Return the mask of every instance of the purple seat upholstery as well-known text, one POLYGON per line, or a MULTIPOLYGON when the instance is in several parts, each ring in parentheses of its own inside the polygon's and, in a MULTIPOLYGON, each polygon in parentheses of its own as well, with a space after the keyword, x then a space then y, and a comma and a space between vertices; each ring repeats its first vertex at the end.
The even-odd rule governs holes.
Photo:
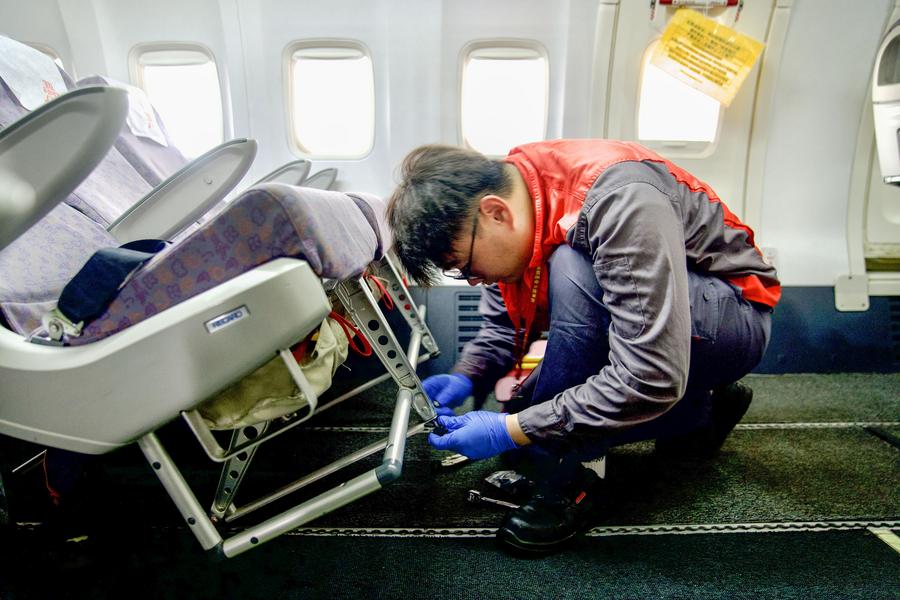
MULTIPOLYGON (((377 206, 381 201, 366 195, 351 196, 340 192, 317 190, 279 184, 265 184, 246 191, 212 219, 156 256, 128 280, 103 315, 86 326, 81 336, 66 340, 74 346, 100 340, 277 257, 298 257, 306 260, 320 277, 344 279, 359 275, 379 254, 380 240, 360 206, 377 206)), ((117 245, 110 235, 92 220, 64 203, 0 253, 0 306, 10 326, 24 336, 39 327, 41 316, 53 308, 64 286, 96 249, 117 245)))
MULTIPOLYGON (((125 159, 116 148, 112 148, 95 170, 65 201, 65 202, 104 226, 108 226, 144 196, 153 189, 125 159)), ((22 105, 7 83, 0 74, 0 129, 28 114, 29 110, 22 105)), ((70 76, 55 65, 50 58, 25 45, 6 39, 7 43, 21 51, 32 56, 36 53, 45 59, 53 68, 58 70, 67 89, 72 90, 75 86, 70 76)), ((39 77, 36 73, 27 73, 23 64, 23 70, 16 74, 21 79, 26 79, 30 76, 39 77)), ((37 79, 34 85, 41 85, 41 80, 37 79)))
POLYGON ((80 337, 68 341, 75 346, 102 339, 268 261, 281 257, 296 257, 305 259, 319 276, 341 280, 359 275, 376 257, 378 238, 354 200, 344 193, 308 189, 280 184, 264 184, 244 192, 222 212, 178 243, 166 249, 140 269, 124 286, 104 314, 87 326, 80 337))
POLYGON ((102 76, 91 76, 79 80, 76 85, 82 87, 93 85, 121 86, 129 91, 130 109, 129 123, 138 118, 152 118, 165 144, 165 146, 144 135, 136 135, 127 123, 115 143, 115 148, 149 185, 155 187, 186 165, 189 161, 176 147, 168 134, 158 113, 151 107, 153 115, 135 114, 142 108, 133 101, 133 94, 145 94, 141 90, 102 76))
MULTIPOLYGON (((201 223, 176 236, 173 243, 134 273, 102 315, 85 326, 81 336, 65 340, 72 345, 83 345, 111 335, 275 258, 286 257, 304 258, 318 276, 340 280, 360 275, 369 263, 381 257, 390 240, 384 222, 384 202, 367 194, 356 195, 273 183, 252 188, 227 205, 220 203, 201 223)), ((63 288, 96 250, 120 244, 104 229, 152 188, 114 147, 91 175, 69 197, 23 235, 0 252, 0 310, 10 328, 25 336, 40 326, 41 317, 53 308, 63 288)), ((0 77, 0 126, 7 125, 28 113, 0 77)), ((62 72, 65 83, 71 87, 71 79, 62 72)))
POLYGON ((40 221, 0 252, 0 309, 10 328, 25 336, 41 326, 41 316, 54 308, 63 288, 95 251, 105 247, 113 247, 118 245, 109 233, 96 222, 66 204, 60 204, 40 221))
MULTIPOLYGON (((355 202, 373 230, 376 234, 378 246, 376 251, 375 260, 379 259, 393 247, 392 234, 388 224, 386 212, 387 206, 383 199, 371 194, 351 192, 345 193, 355 202)), ((327 201, 331 195, 318 195, 312 196, 327 201)))
POLYGON ((82 212, 105 227, 113 223, 126 211, 152 190, 151 186, 145 182, 117 150, 113 147, 91 174, 64 202, 82 212))

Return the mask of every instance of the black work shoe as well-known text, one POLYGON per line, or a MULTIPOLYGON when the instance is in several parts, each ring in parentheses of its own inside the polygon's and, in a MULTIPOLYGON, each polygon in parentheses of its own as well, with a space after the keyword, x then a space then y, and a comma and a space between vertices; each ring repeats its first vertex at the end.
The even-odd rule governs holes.
POLYGON ((552 488, 548 485, 540 485, 528 502, 508 513, 497 533, 498 540, 508 548, 527 553, 547 553, 560 549, 563 545, 589 526, 595 510, 600 505, 601 487, 602 481, 591 469, 582 469, 577 482, 571 482, 552 488))
POLYGON ((709 457, 717 452, 731 432, 747 411, 752 401, 753 393, 751 388, 741 382, 735 382, 712 391, 710 425, 681 436, 657 439, 655 447, 658 454, 670 456, 688 456, 709 457))

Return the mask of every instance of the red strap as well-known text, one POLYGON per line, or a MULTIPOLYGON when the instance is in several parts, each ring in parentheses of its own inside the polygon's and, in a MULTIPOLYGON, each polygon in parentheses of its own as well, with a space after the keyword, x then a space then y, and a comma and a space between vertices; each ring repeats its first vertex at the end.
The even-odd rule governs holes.
POLYGON ((51 484, 49 480, 48 466, 47 462, 48 458, 48 453, 45 452, 42 463, 45 480, 45 485, 48 492, 54 505, 59 506, 61 499, 61 495, 51 484))
POLYGON ((328 316, 339 323, 347 336, 350 347, 358 354, 365 357, 371 356, 372 352, 372 348, 368 341, 356 327, 352 322, 333 310, 328 316))
POLYGON ((366 276, 369 280, 374 282, 374 283, 381 293, 385 306, 389 310, 393 310, 394 304, 392 299, 389 295, 386 288, 381 280, 377 277, 371 274, 367 274, 366 276))
POLYGON ((307 353, 309 341, 311 340, 307 337, 292 347, 291 346, 291 351, 294 358, 298 365, 301 364, 307 353))

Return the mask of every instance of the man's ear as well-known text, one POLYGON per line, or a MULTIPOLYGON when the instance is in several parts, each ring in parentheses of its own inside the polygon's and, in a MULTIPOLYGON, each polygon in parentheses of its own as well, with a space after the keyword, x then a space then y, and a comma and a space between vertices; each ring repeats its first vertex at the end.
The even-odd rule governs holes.
POLYGON ((509 225, 512 225, 513 219, 513 214, 507 201, 498 195, 488 194, 483 197, 480 202, 480 212, 484 214, 493 221, 509 225))

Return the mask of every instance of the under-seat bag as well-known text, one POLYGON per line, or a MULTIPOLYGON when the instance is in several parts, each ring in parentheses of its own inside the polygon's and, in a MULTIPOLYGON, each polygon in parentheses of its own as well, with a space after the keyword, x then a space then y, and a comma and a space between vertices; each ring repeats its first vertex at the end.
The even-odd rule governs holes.
MULTIPOLYGON (((307 406, 306 398, 296 385, 281 358, 277 356, 254 372, 201 405, 197 409, 211 429, 232 429, 273 419, 293 413, 307 406)), ((306 353, 298 364, 317 396, 330 388, 336 369, 347 359, 349 342, 347 336, 339 323, 327 317, 319 328, 313 350, 306 353)))

